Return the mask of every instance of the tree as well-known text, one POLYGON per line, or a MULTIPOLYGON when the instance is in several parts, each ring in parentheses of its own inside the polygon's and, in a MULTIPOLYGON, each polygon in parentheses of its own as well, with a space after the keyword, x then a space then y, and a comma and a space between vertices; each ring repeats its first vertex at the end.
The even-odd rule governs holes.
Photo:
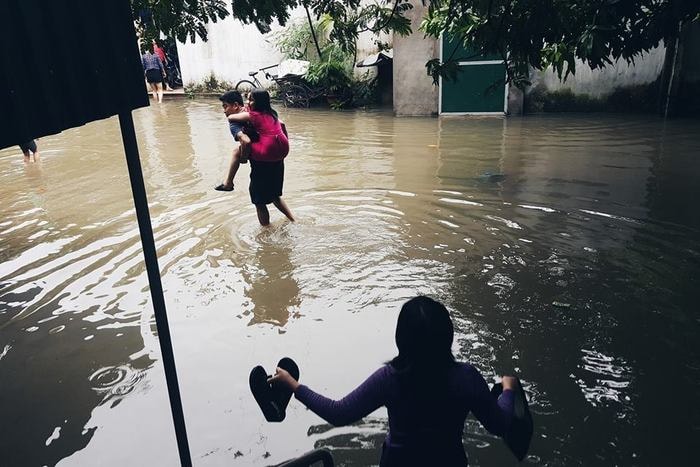
POLYGON ((147 33, 147 36, 157 37, 160 32, 181 42, 185 42, 189 38, 193 43, 197 37, 207 41, 207 34, 206 23, 223 19, 229 15, 228 4, 225 0, 131 0, 131 5, 135 20, 139 28, 147 33))
MULTIPOLYGON (((378 0, 374 3, 365 4, 360 0, 232 0, 230 3, 235 17, 245 24, 253 24, 263 33, 269 32, 271 24, 276 21, 283 26, 289 21, 291 9, 302 7, 306 10, 309 24, 313 24, 312 15, 317 20, 327 14, 333 21, 333 27, 330 33, 330 40, 339 45, 344 51, 353 52, 358 35, 366 31, 406 34, 411 32, 410 21, 402 14, 413 7, 408 0, 378 0)), ((156 34, 161 32, 184 43, 189 38, 193 43, 196 37, 207 40, 206 24, 210 21, 215 22, 228 16, 228 2, 224 0, 131 0, 132 10, 137 24, 143 29, 156 34)), ((318 39, 314 36, 314 42, 319 53, 318 39)), ((316 35, 312 27, 312 36, 316 35)))
MULTIPOLYGON (((232 4, 235 17, 247 24, 255 24, 262 33, 269 32, 271 22, 276 21, 283 27, 289 19, 292 8, 302 7, 306 10, 309 24, 312 24, 312 15, 317 20, 326 15, 332 19, 333 25, 328 38, 346 52, 354 53, 359 34, 369 31, 376 33, 395 33, 405 35, 411 32, 410 21, 403 14, 412 8, 410 0, 378 0, 372 3, 366 3, 359 0, 243 0, 233 0, 232 4)), ((314 38, 319 55, 321 51, 316 37, 314 38)))
MULTIPOLYGON (((662 86, 668 89, 668 96, 678 80, 677 53, 684 30, 690 22, 700 20, 700 0, 421 0, 430 7, 421 27, 423 33, 436 38, 446 35, 459 41, 468 49, 479 55, 499 54, 506 63, 508 80, 521 87, 527 85, 531 67, 541 71, 551 66, 562 80, 576 72, 577 59, 593 69, 602 68, 620 59, 630 63, 662 42, 668 47, 662 86)), ((261 32, 268 32, 273 21, 285 26, 292 9, 302 7, 307 10, 309 19, 329 15, 334 24, 329 38, 346 51, 353 51, 357 37, 362 31, 410 33, 410 21, 403 15, 412 7, 410 0, 380 0, 368 4, 358 0, 231 0, 234 16, 247 24, 255 24, 261 32)), ((142 8, 150 8, 153 13, 153 21, 160 30, 181 40, 189 36, 194 40, 195 34, 206 40, 206 21, 224 18, 228 13, 223 0, 131 0, 136 13, 142 8)), ((436 81, 441 76, 448 79, 456 78, 458 57, 449 51, 444 61, 432 60, 426 64, 428 74, 436 81)))
MULTIPOLYGON (((700 19, 700 1, 696 0, 421 0, 430 6, 421 27, 422 32, 436 38, 446 35, 459 41, 468 49, 479 55, 499 54, 506 63, 508 80, 522 87, 528 84, 530 68, 541 70, 552 67, 562 80, 576 72, 577 59, 592 69, 602 68, 620 59, 630 63, 662 42, 668 47, 661 88, 668 89, 667 98, 678 81, 677 53, 684 30, 689 23, 700 19)), ((283 23, 288 19, 289 9, 299 5, 308 5, 316 14, 327 13, 337 24, 333 38, 343 45, 352 39, 357 27, 344 28, 363 15, 348 14, 358 9, 359 1, 303 0, 233 0, 234 12, 245 22, 253 22, 264 29, 273 19, 283 23)), ((445 60, 431 60, 426 65, 428 74, 436 81, 441 76, 448 79, 456 79, 458 57, 448 50, 445 60)), ((393 6, 392 18, 401 23, 395 31, 409 24, 401 13, 410 8, 407 0, 383 2, 393 6)), ((373 24, 382 24, 376 15, 373 24)), ((667 101, 664 107, 668 111, 671 104, 667 101)), ((387 18, 386 6, 381 13, 387 18)))
MULTIPOLYGON (((700 11, 700 3, 696 0, 432 0, 421 29, 431 36, 438 37, 443 33, 459 39, 464 45, 480 54, 499 54, 507 64, 508 78, 518 84, 527 83, 529 67, 540 70, 551 66, 562 79, 576 72, 576 58, 593 69, 602 68, 620 59, 632 64, 637 57, 655 47, 663 40, 666 45, 673 43, 683 26, 697 18, 700 11)), ((444 62, 432 61, 428 64, 428 71, 434 78, 451 70, 455 57, 449 56, 444 62)))

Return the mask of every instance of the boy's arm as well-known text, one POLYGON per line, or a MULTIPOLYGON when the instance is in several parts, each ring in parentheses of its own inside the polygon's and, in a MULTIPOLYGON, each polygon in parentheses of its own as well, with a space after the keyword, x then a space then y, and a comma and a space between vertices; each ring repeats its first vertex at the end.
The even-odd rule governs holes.
POLYGON ((287 129, 285 123, 280 121, 281 127, 283 132, 288 139, 288 134, 287 129))
POLYGON ((247 112, 237 112, 239 113, 234 113, 227 116, 227 119, 232 122, 241 123, 248 122, 250 119, 250 114, 247 112))

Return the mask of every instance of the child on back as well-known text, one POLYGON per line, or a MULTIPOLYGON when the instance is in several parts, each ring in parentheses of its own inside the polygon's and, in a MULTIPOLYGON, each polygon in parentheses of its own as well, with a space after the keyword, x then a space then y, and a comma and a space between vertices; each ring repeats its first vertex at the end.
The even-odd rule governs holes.
POLYGON ((284 179, 284 159, 289 152, 289 143, 285 125, 281 122, 276 111, 271 107, 269 93, 263 89, 255 88, 248 95, 248 110, 228 114, 227 118, 230 123, 243 124, 249 124, 257 135, 249 145, 251 169, 249 190, 251 202, 256 208, 259 222, 263 226, 270 225, 270 216, 267 205, 272 204, 291 221, 295 220, 290 210, 282 198, 284 179))
MULTIPOLYGON (((230 131, 235 141, 240 143, 238 147, 233 150, 232 157, 227 176, 224 182, 216 187, 215 190, 220 191, 234 191, 234 185, 233 180, 241 164, 247 163, 250 150, 251 137, 244 132, 245 123, 228 120, 230 131)), ((243 103, 243 98, 240 92, 236 91, 228 91, 218 98, 222 103, 222 107, 227 118, 231 115, 246 110, 243 103)))

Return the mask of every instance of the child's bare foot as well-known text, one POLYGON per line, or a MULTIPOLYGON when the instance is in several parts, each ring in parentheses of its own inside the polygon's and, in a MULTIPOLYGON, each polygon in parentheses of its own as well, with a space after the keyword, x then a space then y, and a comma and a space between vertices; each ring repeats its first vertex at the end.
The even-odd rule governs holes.
POLYGON ((226 185, 222 183, 214 188, 215 190, 220 191, 225 191, 227 192, 232 191, 234 190, 234 186, 233 184, 229 185, 226 185))

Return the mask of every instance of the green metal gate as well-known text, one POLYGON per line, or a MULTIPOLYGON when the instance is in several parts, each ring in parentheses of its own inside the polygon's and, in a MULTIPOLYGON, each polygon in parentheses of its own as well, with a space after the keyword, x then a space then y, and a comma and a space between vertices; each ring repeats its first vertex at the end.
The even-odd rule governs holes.
POLYGON ((445 60, 451 57, 458 61, 459 69, 456 82, 440 78, 439 114, 487 114, 502 115, 507 111, 507 101, 508 87, 506 83, 506 69, 502 58, 496 55, 492 56, 480 56, 464 48, 459 41, 452 41, 444 37, 441 42, 441 60, 445 60))

